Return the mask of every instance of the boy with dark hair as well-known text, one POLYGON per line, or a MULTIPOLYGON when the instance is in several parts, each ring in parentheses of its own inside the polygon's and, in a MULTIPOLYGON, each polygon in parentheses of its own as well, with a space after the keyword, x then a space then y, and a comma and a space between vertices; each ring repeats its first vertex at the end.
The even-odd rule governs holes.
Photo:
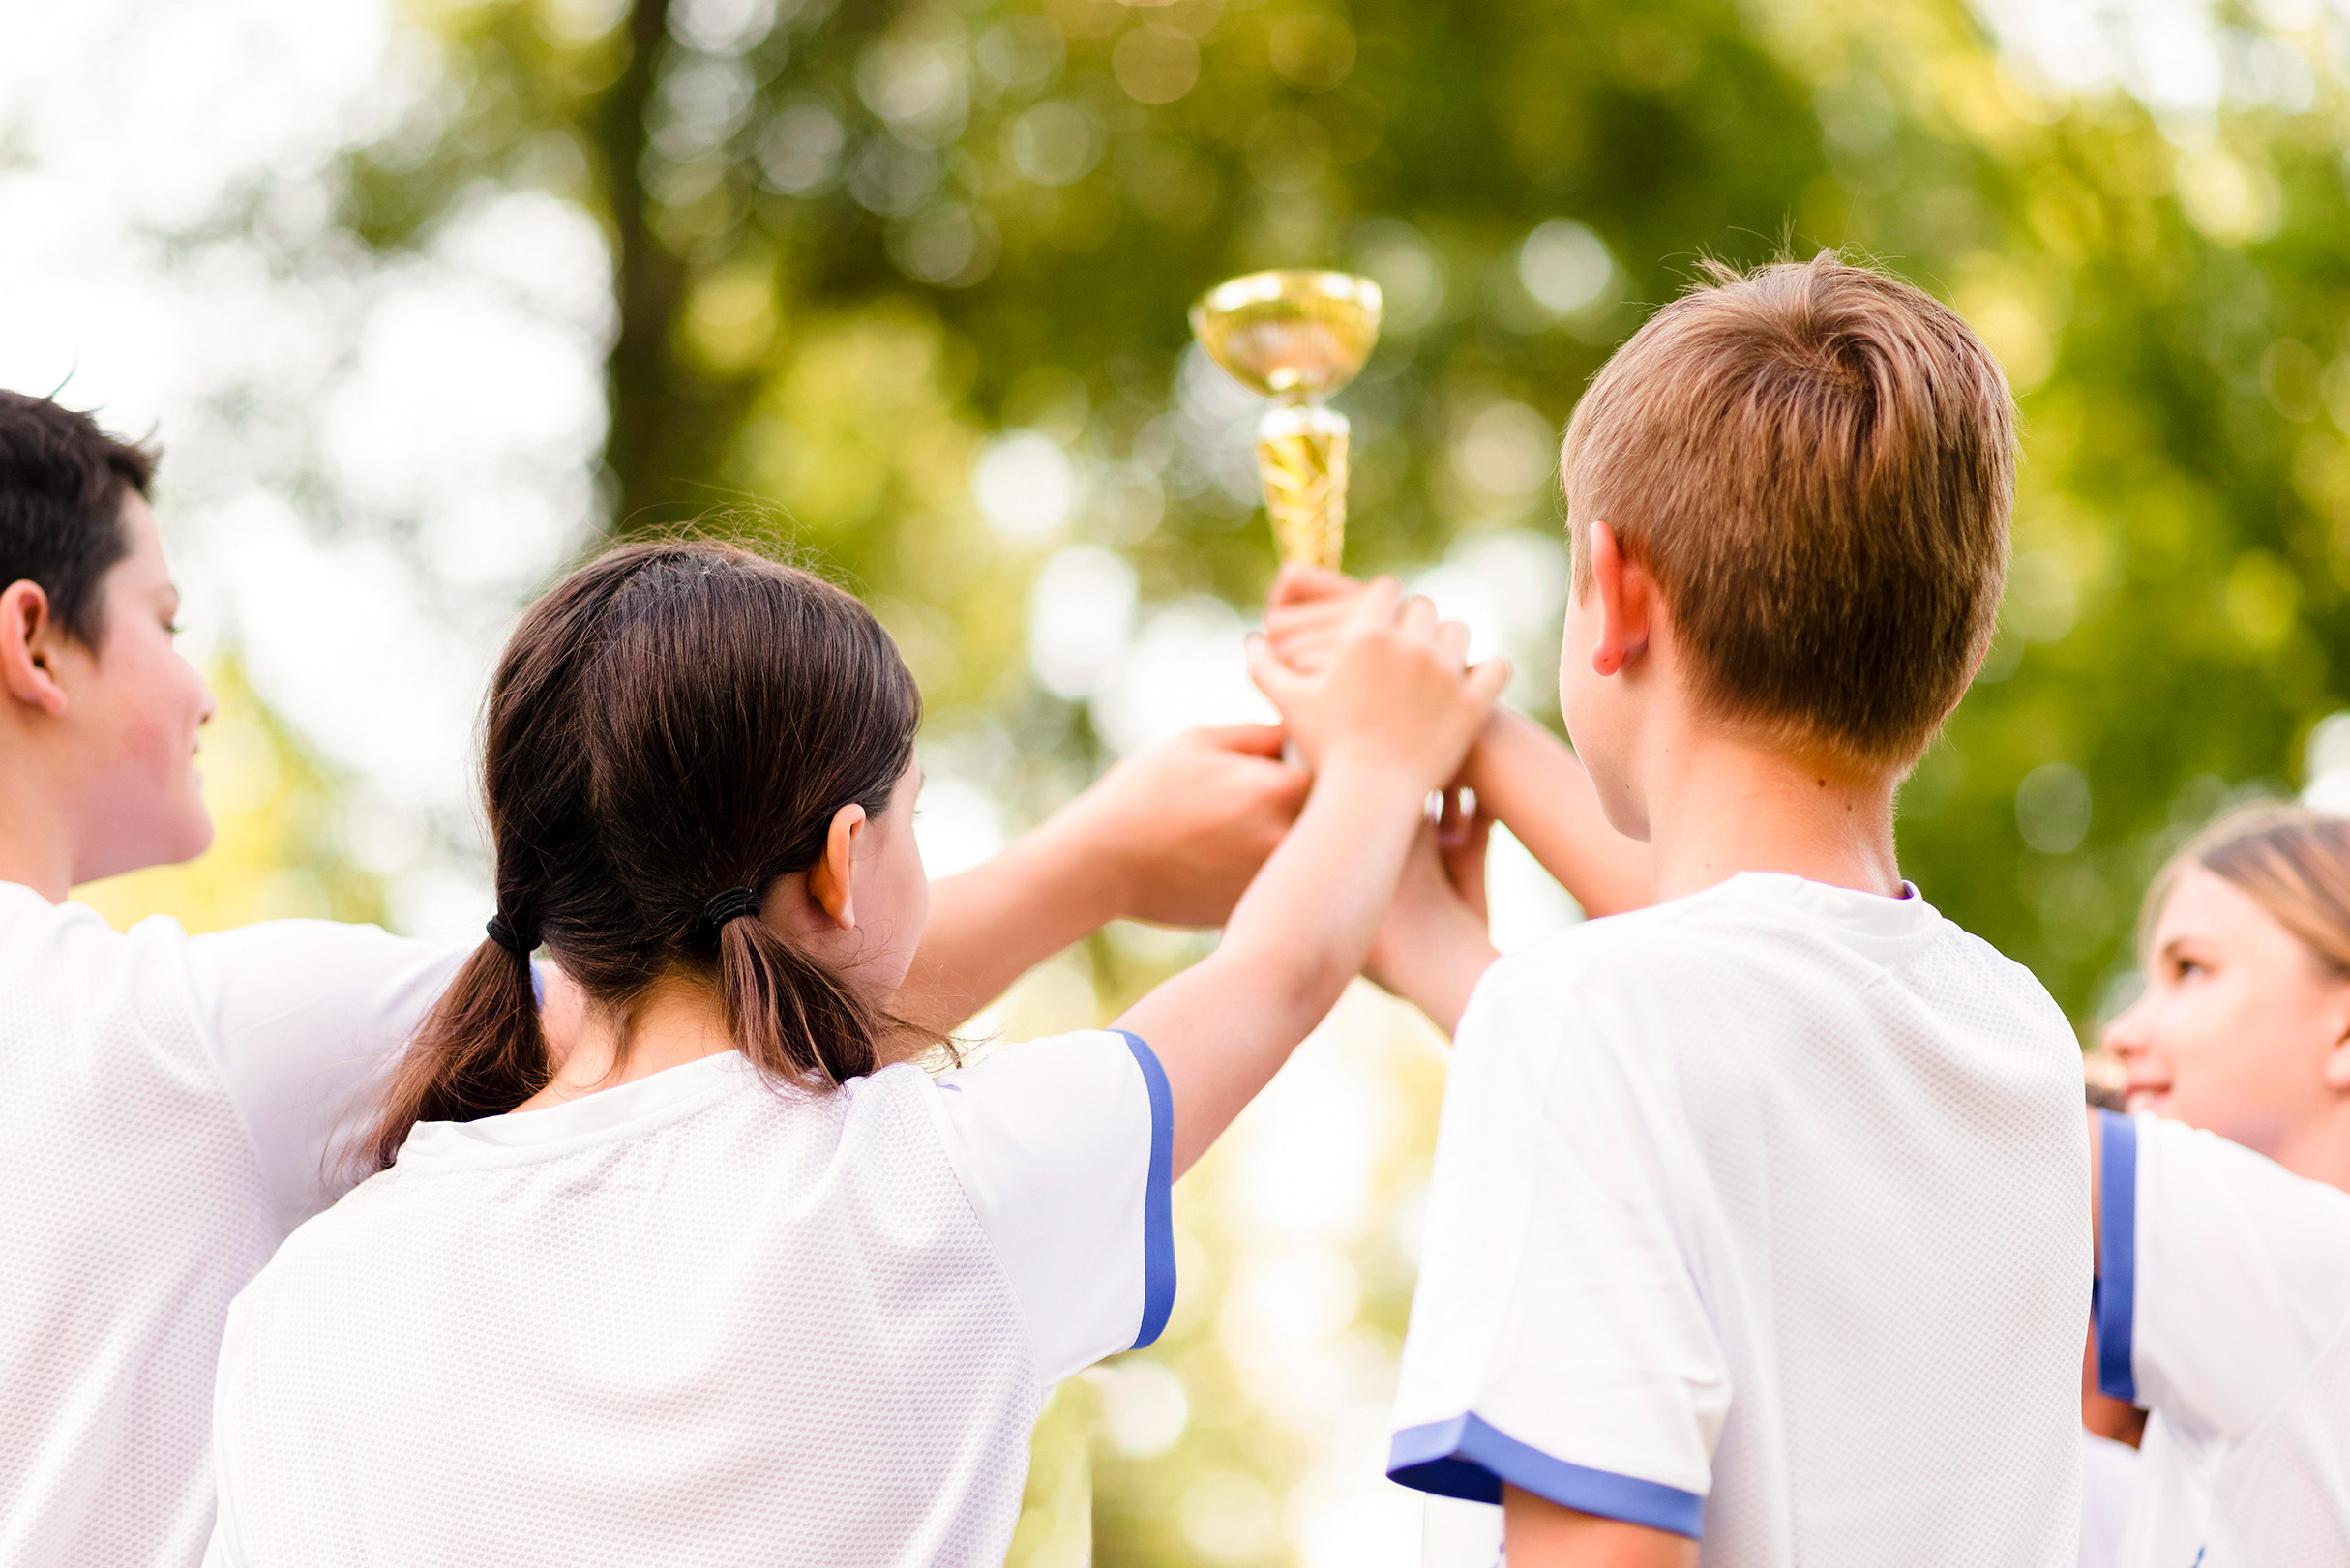
MULTIPOLYGON (((1961 696, 1989 643, 2004 575, 2014 459, 2011 399, 1995 361, 1954 314, 1908 283, 1826 254, 1742 276, 1727 269, 1659 311, 1601 370, 1566 430, 1562 462, 1573 567, 1561 678, 1562 711, 1610 823, 1651 848, 1655 906, 1585 925, 1501 960, 1425 854, 1390 919, 1413 935, 1384 945, 1382 976, 1458 1028, 1429 1202, 1425 1252, 1401 1373, 1389 1474, 1429 1494, 1503 1504, 1507 1564, 2069 1565, 2078 1523, 2077 1365, 2092 1275, 2077 1041, 2032 975, 1938 915, 1897 871, 1892 792, 1961 696)), ((1271 630, 1310 657, 1327 585, 1291 585, 1275 603, 1271 630)))
MULTIPOLYGON (((77 883, 202 852, 212 839, 193 759, 212 695, 171 643, 178 602, 147 498, 152 458, 52 401, 0 391, 0 1565, 195 1564, 214 1520, 209 1438, 215 1364, 227 1305, 294 1227, 337 1198, 357 1174, 342 1157, 388 1063, 472 949, 444 950, 364 927, 290 920, 192 938, 164 917, 120 935, 68 895, 77 883)), ((989 865, 939 883, 901 1011, 951 1026, 1034 963, 1113 917, 1216 925, 1296 812, 1308 781, 1280 762, 1278 729, 1197 731, 1133 760, 989 865)), ((549 1025, 561 1049, 567 987, 550 971, 549 1025)))

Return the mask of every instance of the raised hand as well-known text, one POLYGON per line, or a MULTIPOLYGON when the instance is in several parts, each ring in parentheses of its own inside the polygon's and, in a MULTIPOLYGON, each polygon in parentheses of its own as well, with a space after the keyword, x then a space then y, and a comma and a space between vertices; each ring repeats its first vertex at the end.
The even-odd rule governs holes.
POLYGON ((1274 654, 1267 637, 1251 638, 1248 658, 1252 677, 1281 713, 1290 735, 1310 767, 1339 766, 1408 775, 1430 792, 1447 784, 1486 722, 1510 670, 1503 660, 1465 667, 1468 631, 1457 623, 1440 622, 1432 604, 1422 597, 1405 598, 1393 578, 1369 582, 1351 603, 1328 669, 1318 676, 1301 673, 1274 654))
POLYGON ((1153 1044, 1167 1078, 1174 1112, 1174 1166, 1178 1172, 1200 1154, 1269 1078, 1360 969, 1424 816, 1425 798, 1449 779, 1489 714, 1508 670, 1499 664, 1464 668, 1465 633, 1442 625, 1425 600, 1406 601, 1390 579, 1368 587, 1350 613, 1327 673, 1304 677, 1281 663, 1260 637, 1250 646, 1252 671, 1290 722, 1291 733, 1314 768, 1314 783, 1298 820, 1235 906, 1219 948, 1197 966, 1156 988, 1128 1010, 1119 1023, 1153 1044))
POLYGON ((1191 730, 1118 763, 1070 808, 1070 828, 1085 834, 1114 865, 1118 884, 1116 906, 1124 917, 1174 926, 1222 926, 1245 887, 1293 823, 1311 784, 1310 774, 1281 762, 1283 732, 1278 726, 1246 725, 1191 730))
POLYGON ((1322 673, 1333 660, 1342 628, 1364 585, 1339 572, 1308 563, 1292 563, 1281 570, 1268 596, 1264 630, 1274 653, 1294 669, 1308 675, 1322 673))

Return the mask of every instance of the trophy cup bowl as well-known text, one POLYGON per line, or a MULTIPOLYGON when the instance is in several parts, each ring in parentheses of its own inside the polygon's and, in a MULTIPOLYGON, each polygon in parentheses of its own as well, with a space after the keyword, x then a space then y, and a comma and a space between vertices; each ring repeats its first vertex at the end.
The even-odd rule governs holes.
POLYGON ((1278 551, 1283 562, 1307 561, 1336 569, 1342 552, 1348 470, 1348 421, 1322 402, 1360 371, 1377 340, 1381 314, 1381 291, 1371 280, 1334 272, 1270 271, 1230 280, 1205 294, 1189 312, 1194 335, 1212 359, 1244 387, 1277 401, 1259 424, 1258 464, 1278 551))

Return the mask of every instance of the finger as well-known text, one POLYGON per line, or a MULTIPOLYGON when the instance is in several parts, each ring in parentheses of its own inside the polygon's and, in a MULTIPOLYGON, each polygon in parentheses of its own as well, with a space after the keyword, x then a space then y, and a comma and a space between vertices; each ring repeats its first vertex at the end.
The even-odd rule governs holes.
POLYGON ((1424 642, 1432 640, 1436 633, 1439 620, 1434 603, 1423 596, 1413 595, 1403 603, 1399 624, 1404 635, 1413 641, 1424 642))
POLYGON ((1249 724, 1218 726, 1204 726, 1191 732, 1198 740, 1217 750, 1277 759, 1281 755, 1286 734, 1283 725, 1249 724))
POLYGON ((1286 607, 1320 601, 1342 599, 1353 596, 1359 585, 1342 573, 1311 563, 1298 562, 1285 565, 1278 574, 1268 596, 1268 606, 1286 607))
POLYGON ((1436 641, 1439 654, 1448 668, 1458 671, 1465 667, 1470 636, 1469 627, 1459 621, 1445 621, 1437 629, 1436 641))
POLYGON ((1268 604, 1264 616, 1266 626, 1325 625, 1341 623, 1353 610, 1359 593, 1351 589, 1347 595, 1283 603, 1268 604))
POLYGON ((1487 920, 1487 846, 1492 819, 1480 812, 1476 816, 1469 842, 1443 851, 1443 867, 1447 879, 1464 903, 1482 921, 1487 920))
POLYGON ((1268 639, 1260 634, 1251 634, 1244 644, 1249 676, 1264 695, 1280 710, 1286 713, 1292 703, 1301 695, 1306 681, 1275 655, 1268 639))
POLYGON ((1450 849, 1459 847, 1466 843, 1471 825, 1464 815, 1459 790, 1447 787, 1442 794, 1442 806, 1436 824, 1438 842, 1441 847, 1450 849))
POLYGON ((1354 603, 1346 624, 1350 635, 1361 630, 1395 626, 1402 592, 1400 584, 1390 577, 1380 577, 1367 583, 1354 603))
POLYGON ((1492 832, 1498 819, 1480 804, 1471 815, 1469 833, 1468 847, 1472 849, 1482 859, 1489 846, 1492 832))

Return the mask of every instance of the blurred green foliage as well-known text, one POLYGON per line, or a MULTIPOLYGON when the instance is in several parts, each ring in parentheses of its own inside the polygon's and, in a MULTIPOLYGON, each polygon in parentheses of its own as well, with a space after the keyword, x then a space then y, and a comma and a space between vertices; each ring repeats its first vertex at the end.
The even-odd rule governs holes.
MULTIPOLYGON (((1247 503, 1244 436, 1201 413, 1214 398, 1186 378, 1184 307, 1209 282, 1262 265, 1344 265, 1381 280, 1390 315, 1374 366, 1341 400, 1356 423, 1352 566, 1410 570, 1477 531, 1558 525, 1550 444, 1592 370, 1707 255, 1760 261, 1783 247, 1852 246, 1951 300, 2002 356, 2020 398, 2026 441, 2010 594, 1990 666, 1902 799, 1904 866, 1943 909, 2034 967, 2085 1028, 2128 962, 2132 908, 2155 863, 2234 791, 2289 786, 2307 727, 2337 703, 2350 643, 2350 279, 2338 36, 2263 30, 2246 9, 2221 8, 2226 97, 2211 113, 2162 119, 2119 91, 2067 99, 1999 54, 1961 0, 636 0, 446 1, 429 15, 447 86, 350 168, 348 225, 382 247, 420 237, 482 182, 550 188, 600 216, 616 266, 607 482, 619 531, 738 504, 854 579, 900 634, 943 737, 987 735, 995 788, 1033 812, 1098 762, 1087 710, 1040 691, 1024 666, 1027 583, 1056 545, 1091 543, 1132 562, 1148 603, 1206 590, 1246 607, 1270 577, 1270 548, 1247 503), (1000 430, 1037 431, 1069 457, 1082 499, 1059 531, 993 528, 972 498, 972 467, 1000 430)), ((1096 1519, 1105 1561, 1180 1560, 1148 1475, 1180 1470, 1108 1464, 1096 1519)), ((1096 942, 1086 972, 1103 1006, 1157 971, 1096 942)), ((1279 1441, 1234 1446, 1219 1473, 1278 1472, 1279 1441)), ((1215 1367, 1185 1365, 1194 1402, 1222 1400, 1215 1367)), ((1364 1309, 1392 1334, 1400 1300, 1364 1309)), ((1263 1541, 1223 1560, 1279 1560, 1263 1541)))

